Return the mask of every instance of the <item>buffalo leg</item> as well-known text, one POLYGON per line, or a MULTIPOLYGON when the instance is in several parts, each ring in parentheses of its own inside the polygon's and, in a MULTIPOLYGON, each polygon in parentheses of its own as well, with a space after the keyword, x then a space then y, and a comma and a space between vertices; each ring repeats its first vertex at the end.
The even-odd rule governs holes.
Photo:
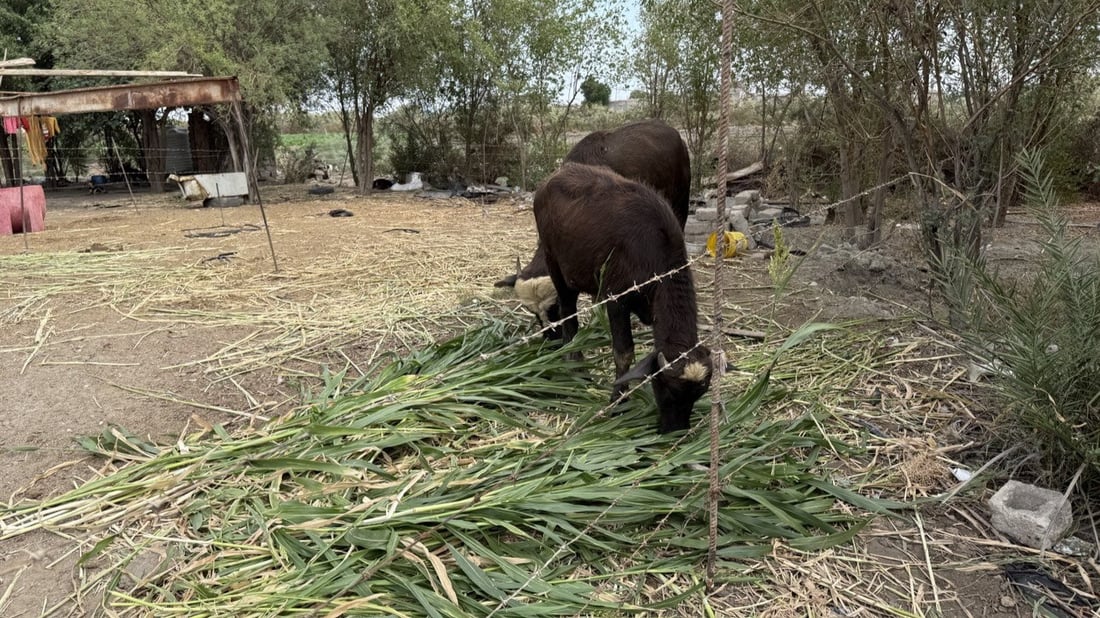
MULTIPOLYGON (((561 317, 560 307, 558 302, 556 302, 547 309, 547 316, 550 323, 557 322, 561 317)), ((562 326, 558 325, 547 330, 544 334, 544 338, 551 341, 554 341, 562 339, 562 326)))
MULTIPOLYGON (((616 371, 616 378, 620 378, 630 370, 634 363, 634 344, 631 327, 630 312, 619 303, 615 301, 609 301, 606 306, 611 334, 614 360, 616 371)), ((615 403, 630 386, 625 383, 617 383, 613 389, 611 401, 615 403)))
MULTIPOLYGON (((560 315, 566 318, 561 328, 563 345, 568 345, 576 336, 579 326, 577 315, 577 304, 579 292, 565 285, 563 275, 551 264, 550 269, 551 278, 554 283, 558 297, 558 304, 560 315)), ((570 352, 565 358, 578 361, 582 359, 582 355, 578 352, 570 352)))

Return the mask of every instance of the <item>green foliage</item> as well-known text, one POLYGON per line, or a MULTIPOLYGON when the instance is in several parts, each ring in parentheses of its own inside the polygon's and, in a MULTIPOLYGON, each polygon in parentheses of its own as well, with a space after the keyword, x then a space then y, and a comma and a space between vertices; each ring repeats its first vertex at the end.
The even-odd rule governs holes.
MULTIPOLYGON (((224 435, 158 451, 118 430, 84 442, 85 447, 128 465, 43 504, 0 510, 4 530, 27 530, 35 520, 61 531, 87 526, 103 532, 102 521, 146 528, 172 556, 172 567, 127 590, 118 577, 97 578, 111 607, 121 615, 163 614, 257 616, 285 615, 534 616, 647 614, 657 608, 679 606, 696 591, 707 548, 706 475, 697 470, 709 461, 706 431, 664 437, 653 432, 652 397, 639 391, 613 415, 607 413, 607 384, 592 385, 593 366, 565 359, 565 351, 541 344, 515 345, 518 325, 491 322, 405 358, 385 361, 356 383, 332 374, 309 406, 249 435, 235 438, 224 435), (657 594, 644 583, 650 578, 662 583, 657 594), (674 580, 679 593, 668 595, 665 587, 674 580)), ((861 509, 880 510, 882 506, 823 480, 819 454, 846 446, 822 434, 818 417, 761 414, 772 398, 768 380, 775 363, 765 359, 765 367, 742 395, 728 402, 720 443, 724 445, 718 547, 719 577, 736 579, 747 561, 773 554, 775 541, 806 552, 846 542, 860 529, 849 508, 835 508, 842 499, 861 509)), ((130 561, 142 548, 126 547, 130 535, 117 535, 91 546, 84 559, 130 561)), ((583 330, 571 349, 606 353, 607 329, 583 330)), ((791 336, 776 355, 821 329, 811 327, 791 336)))
POLYGON ((590 75, 581 84, 580 88, 586 105, 600 105, 607 106, 610 101, 611 90, 610 86, 597 80, 595 77, 590 75))
POLYGON ((607 69, 608 52, 622 36, 616 25, 617 3, 588 0, 480 0, 451 4, 452 36, 445 34, 441 37, 440 55, 441 83, 420 95, 418 102, 425 114, 449 115, 452 119, 457 145, 462 150, 458 171, 470 180, 490 180, 501 172, 530 188, 540 176, 548 155, 542 145, 555 146, 564 142, 564 131, 581 91, 580 75, 590 75, 597 80, 607 69))
POLYGON ((439 54, 452 30, 448 5, 439 3, 423 3, 410 0, 326 0, 320 3, 326 35, 325 46, 327 53, 324 72, 330 91, 336 96, 344 121, 344 129, 353 138, 355 154, 351 161, 357 183, 364 192, 371 186, 374 177, 375 115, 396 98, 413 94, 421 89, 437 87, 440 79, 439 54))
POLYGON ((782 234, 782 228, 777 222, 773 222, 772 228, 774 240, 774 248, 768 266, 768 274, 777 290, 777 295, 785 288, 794 271, 790 258, 790 250, 782 234))
POLYGON ((311 142, 300 148, 282 148, 277 158, 277 163, 285 182, 295 184, 303 183, 313 174, 317 157, 316 144, 311 142))
POLYGON ((1058 214, 1059 205, 1050 174, 1044 171, 1042 157, 1032 151, 1020 157, 1029 209, 1041 223, 1044 239, 1038 242, 1039 251, 1031 264, 1034 270, 1013 281, 993 273, 979 263, 970 262, 969 286, 955 302, 967 302, 967 327, 960 333, 976 357, 993 369, 996 388, 1005 407, 1002 419, 1005 440, 1024 443, 1039 450, 1055 485, 1063 487, 1081 466, 1084 470, 1082 480, 1086 495, 1096 496, 1100 486, 1100 345, 1100 255, 1086 251, 1079 239, 1068 236, 1065 218, 1058 214))
POLYGON ((697 184, 702 172, 698 162, 711 160, 714 149, 712 140, 716 124, 713 112, 716 106, 719 84, 719 46, 720 22, 717 18, 716 6, 708 0, 646 0, 641 3, 641 31, 633 45, 638 51, 633 58, 632 67, 648 94, 647 105, 651 116, 666 118, 685 129, 693 163, 693 178, 697 184))
POLYGON ((183 70, 209 75, 236 75, 240 81, 243 96, 253 108, 262 109, 301 100, 318 85, 321 50, 314 3, 307 0, 267 0, 251 2, 224 0, 151 0, 136 3, 128 0, 51 0, 53 20, 43 26, 44 35, 57 51, 59 61, 76 68, 183 70))
POLYGON ((326 163, 338 166, 344 162, 346 151, 343 135, 336 133, 281 133, 280 138, 280 150, 303 150, 308 147, 314 150, 316 157, 326 163))
POLYGON ((1056 186, 1065 187, 1071 191, 1078 192, 1091 199, 1100 199, 1100 111, 1085 115, 1069 125, 1064 133, 1064 138, 1058 145, 1063 146, 1055 151, 1059 165, 1056 168, 1056 186))

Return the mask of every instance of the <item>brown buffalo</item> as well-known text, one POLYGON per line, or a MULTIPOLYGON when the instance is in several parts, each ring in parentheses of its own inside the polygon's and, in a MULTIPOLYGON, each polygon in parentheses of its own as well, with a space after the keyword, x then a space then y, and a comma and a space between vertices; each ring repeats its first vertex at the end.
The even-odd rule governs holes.
MULTIPOLYGON (((622 176, 648 185, 664 198, 682 229, 687 219, 690 188, 690 161, 687 148, 678 132, 660 120, 646 120, 628 124, 615 130, 593 132, 576 144, 565 157, 565 163, 577 163, 607 167, 622 176)), ((530 262, 523 268, 496 283, 496 287, 514 287, 521 303, 531 311, 545 324, 558 321, 560 314, 540 243, 530 262)), ((560 337, 560 329, 553 329, 546 335, 553 339, 560 337)))
POLYGON ((711 352, 698 341, 696 296, 681 229, 664 199, 648 186, 625 178, 604 167, 567 163, 534 194, 534 214, 548 272, 565 319, 562 328, 564 342, 569 343, 578 331, 577 302, 581 291, 599 300, 616 297, 606 303, 617 374, 612 399, 617 400, 627 388, 628 381, 654 375, 652 383, 659 410, 658 429, 661 433, 689 428, 692 407, 709 386, 712 370, 711 352), (653 328, 654 351, 632 368, 634 356, 631 313, 653 328), (671 273, 636 290, 630 289, 663 273, 671 273))

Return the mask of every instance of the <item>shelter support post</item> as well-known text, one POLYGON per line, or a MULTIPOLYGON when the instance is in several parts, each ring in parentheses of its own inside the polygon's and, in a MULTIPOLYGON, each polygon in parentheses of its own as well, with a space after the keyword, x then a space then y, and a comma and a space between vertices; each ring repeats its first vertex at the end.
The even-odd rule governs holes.
POLYGON ((239 99, 235 99, 230 102, 234 119, 240 138, 240 144, 244 168, 249 188, 249 198, 257 203, 259 207, 273 262, 275 272, 279 271, 278 263, 270 229, 262 200, 254 167, 252 161, 250 144, 239 99))

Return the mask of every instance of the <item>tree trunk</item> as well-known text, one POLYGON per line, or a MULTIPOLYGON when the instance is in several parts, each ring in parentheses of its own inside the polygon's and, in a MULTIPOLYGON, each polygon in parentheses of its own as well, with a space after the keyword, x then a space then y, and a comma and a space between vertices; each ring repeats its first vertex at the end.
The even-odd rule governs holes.
POLYGON ((881 186, 889 181, 890 174, 894 151, 893 133, 888 126, 882 143, 877 172, 876 183, 879 187, 874 193, 871 199, 871 204, 867 214, 866 231, 859 244, 861 249, 865 249, 881 241, 881 221, 887 195, 887 188, 881 186))
POLYGON ((158 121, 156 110, 141 110, 139 114, 141 125, 142 146, 146 165, 146 171, 151 190, 155 193, 164 191, 166 178, 166 168, 165 143, 162 123, 158 121))
POLYGON ((62 185, 65 175, 65 171, 63 163, 60 158, 55 147, 57 138, 56 137, 46 142, 46 148, 45 175, 46 179, 45 186, 50 187, 57 187, 62 185))
POLYGON ((862 198, 855 197, 860 193, 859 171, 858 164, 861 158, 858 154, 858 146, 854 146, 854 140, 843 140, 847 142, 839 147, 839 158, 841 193, 842 204, 839 215, 844 229, 844 236, 850 240, 858 241, 859 229, 863 223, 863 211, 862 198))
POLYGON ((370 105, 364 107, 361 115, 358 120, 357 151, 357 157, 361 165, 361 174, 359 180, 359 193, 365 195, 371 193, 373 182, 373 143, 374 107, 370 105))
POLYGON ((341 123, 344 133, 346 151, 354 185, 359 187, 359 180, 360 176, 357 164, 357 158, 352 140, 352 125, 350 115, 342 89, 340 89, 337 97, 339 102, 341 123))

